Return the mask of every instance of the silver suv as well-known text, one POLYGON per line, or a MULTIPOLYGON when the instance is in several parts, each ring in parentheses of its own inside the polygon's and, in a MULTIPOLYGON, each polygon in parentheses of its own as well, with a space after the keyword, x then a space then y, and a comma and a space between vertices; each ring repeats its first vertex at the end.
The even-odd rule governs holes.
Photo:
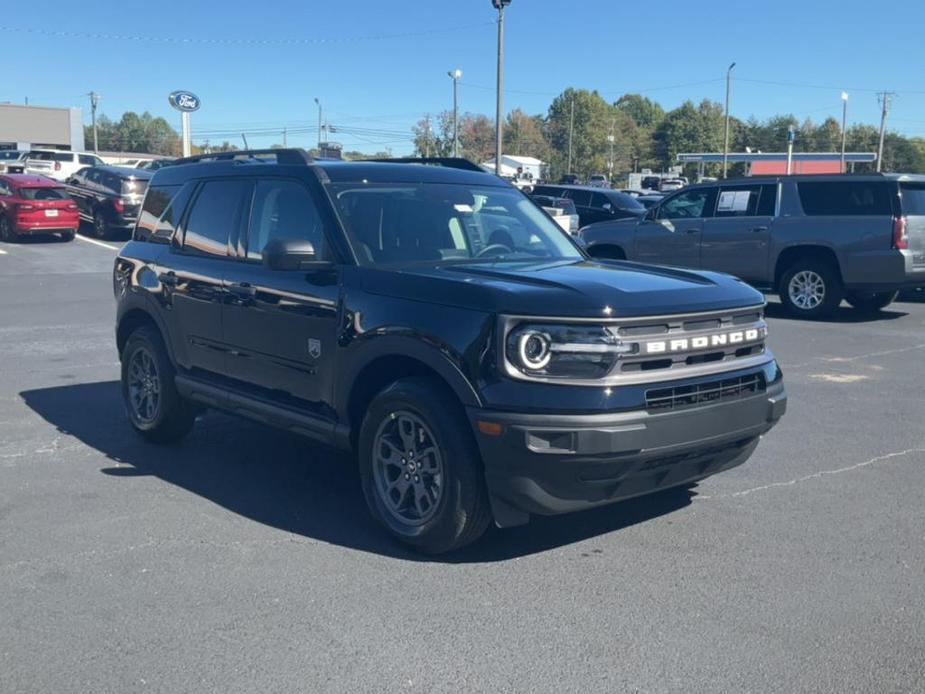
POLYGON ((590 255, 598 258, 627 259, 650 263, 719 271, 738 276, 758 288, 779 292, 783 306, 793 315, 818 319, 832 313, 844 298, 857 309, 875 311, 890 305, 899 289, 925 285, 925 176, 894 174, 855 175, 758 177, 690 186, 665 198, 642 218, 607 221, 586 226, 579 234, 590 255))

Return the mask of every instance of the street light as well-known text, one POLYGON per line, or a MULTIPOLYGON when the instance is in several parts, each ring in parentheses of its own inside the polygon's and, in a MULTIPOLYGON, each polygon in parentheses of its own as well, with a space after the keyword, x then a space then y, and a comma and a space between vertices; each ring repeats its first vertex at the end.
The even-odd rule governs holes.
POLYGON ((841 152, 841 172, 845 174, 846 168, 846 131, 847 109, 849 94, 843 91, 841 95, 843 103, 842 133, 841 152))
POLYGON ((91 109, 91 114, 93 138, 93 151, 98 152, 98 132, 96 116, 99 98, 100 95, 94 91, 92 91, 86 95, 90 97, 91 109))
POLYGON ((453 156, 458 158, 458 84, 459 80, 462 76, 462 71, 458 69, 454 71, 450 71, 446 74, 453 80, 453 156))
POLYGON ((504 9, 510 4, 512 0, 491 0, 492 6, 498 10, 498 36, 497 59, 497 84, 496 107, 496 131, 495 164, 496 175, 501 176, 502 129, 503 95, 503 53, 504 31, 504 9))
POLYGON ((314 101, 318 107, 318 148, 320 153, 322 145, 322 106, 320 100, 315 96, 314 101))
POLYGON ((732 71, 735 67, 736 63, 732 62, 727 70, 726 81, 725 119, 724 134, 723 172, 723 180, 727 177, 729 141, 730 109, 731 75, 732 71))

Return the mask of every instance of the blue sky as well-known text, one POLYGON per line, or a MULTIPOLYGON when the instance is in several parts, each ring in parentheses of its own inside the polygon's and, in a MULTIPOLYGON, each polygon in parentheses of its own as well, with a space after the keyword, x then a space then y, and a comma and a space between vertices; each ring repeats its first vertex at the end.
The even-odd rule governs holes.
MULTIPOLYGON (((390 146, 397 155, 411 151, 410 126, 420 118, 451 107, 452 89, 447 70, 462 69, 461 110, 494 114, 495 52, 495 13, 488 0, 264 0, 260 2, 167 1, 127 3, 92 0, 55 2, 15 3, 16 11, 0 17, 0 42, 9 67, 0 83, 0 101, 61 106, 83 106, 89 123, 88 91, 102 93, 100 111, 116 119, 126 109, 166 116, 179 130, 179 115, 168 107, 166 95, 174 89, 188 89, 201 96, 203 108, 193 116, 194 139, 242 141, 231 133, 246 129, 251 146, 279 143, 284 125, 294 130, 289 145, 311 146, 316 140, 316 96, 323 102, 327 122, 353 132, 333 136, 350 148, 372 151, 390 146)), ((506 110, 517 106, 532 114, 545 112, 553 96, 567 86, 597 89, 610 100, 627 91, 639 91, 671 108, 690 98, 723 100, 725 67, 736 60, 732 112, 741 117, 790 113, 820 121, 828 115, 841 116, 841 90, 850 92, 849 122, 878 123, 877 89, 898 91, 891 116, 891 129, 925 137, 925 83, 921 53, 925 3, 908 0, 892 3, 883 17, 869 1, 826 2, 781 0, 773 3, 594 0, 514 0, 507 11, 506 110)))

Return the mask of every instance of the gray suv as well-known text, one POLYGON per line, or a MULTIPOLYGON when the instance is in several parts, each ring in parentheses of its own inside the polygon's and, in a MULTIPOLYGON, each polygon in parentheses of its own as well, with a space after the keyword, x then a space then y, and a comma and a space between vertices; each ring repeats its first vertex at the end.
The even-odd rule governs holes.
POLYGON ((894 174, 759 177, 694 185, 664 198, 640 219, 624 219, 591 224, 579 232, 590 256, 719 271, 735 275, 761 289, 779 292, 783 306, 793 315, 820 319, 835 310, 844 298, 857 309, 875 311, 888 306, 901 288, 925 285, 925 176, 894 174))

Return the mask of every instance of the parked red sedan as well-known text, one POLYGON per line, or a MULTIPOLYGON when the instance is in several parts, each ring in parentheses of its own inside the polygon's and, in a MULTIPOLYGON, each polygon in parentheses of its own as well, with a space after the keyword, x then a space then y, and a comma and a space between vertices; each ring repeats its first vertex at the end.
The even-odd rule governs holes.
POLYGON ((59 234, 66 241, 72 240, 79 226, 79 214, 77 206, 61 183, 42 176, 23 174, 0 175, 0 240, 7 242, 15 242, 21 235, 44 234, 59 234))

